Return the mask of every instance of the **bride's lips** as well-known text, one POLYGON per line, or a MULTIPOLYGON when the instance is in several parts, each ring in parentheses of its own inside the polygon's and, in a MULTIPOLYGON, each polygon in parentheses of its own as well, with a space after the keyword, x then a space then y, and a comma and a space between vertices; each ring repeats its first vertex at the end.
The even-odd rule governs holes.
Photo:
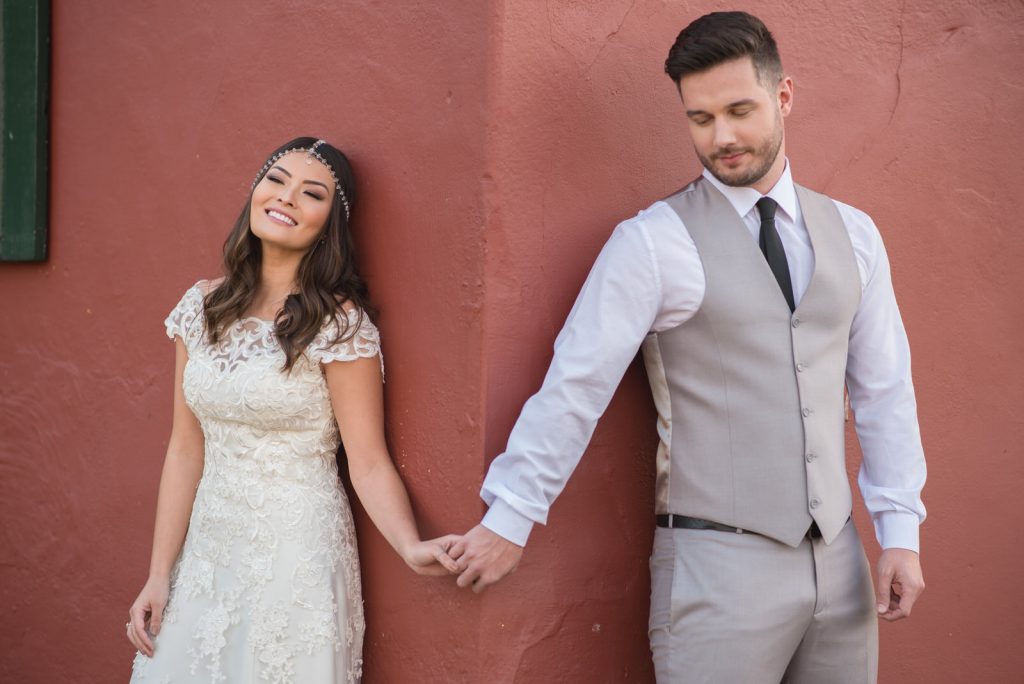
POLYGON ((264 211, 272 221, 288 227, 293 227, 297 225, 297 221, 286 212, 276 209, 268 209, 264 211), (280 217, 287 217, 287 221, 280 217))

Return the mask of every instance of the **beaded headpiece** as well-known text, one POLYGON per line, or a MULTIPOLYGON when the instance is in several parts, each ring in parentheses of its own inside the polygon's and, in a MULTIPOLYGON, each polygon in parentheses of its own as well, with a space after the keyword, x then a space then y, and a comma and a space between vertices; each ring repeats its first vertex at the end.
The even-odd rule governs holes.
POLYGON ((331 165, 315 148, 327 142, 322 139, 318 139, 308 148, 300 147, 288 148, 270 157, 258 173, 252 184, 253 190, 259 181, 276 161, 285 155, 294 152, 306 152, 306 164, 311 165, 315 159, 324 165, 330 172, 346 214, 346 221, 350 216, 350 206, 349 201, 343 190, 342 186, 334 169, 331 165))

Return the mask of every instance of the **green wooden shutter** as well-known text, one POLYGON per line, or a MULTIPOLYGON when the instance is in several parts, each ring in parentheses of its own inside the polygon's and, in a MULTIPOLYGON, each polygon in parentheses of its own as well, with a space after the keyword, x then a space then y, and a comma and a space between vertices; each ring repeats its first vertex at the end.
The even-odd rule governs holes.
POLYGON ((47 156, 50 19, 49 0, 0 0, 0 132, 0 261, 28 261, 45 259, 47 242, 48 166, 47 156))

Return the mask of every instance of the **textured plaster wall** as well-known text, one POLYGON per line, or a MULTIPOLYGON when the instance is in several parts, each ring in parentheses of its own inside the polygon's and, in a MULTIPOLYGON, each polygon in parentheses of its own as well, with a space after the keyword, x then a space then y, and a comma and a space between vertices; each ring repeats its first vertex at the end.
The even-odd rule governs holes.
MULTIPOLYGON (((332 2, 125 4, 54 2, 50 259, 46 263, 0 266, 0 681, 29 682, 124 682, 132 653, 122 636, 125 612, 146 574, 157 479, 169 425, 172 351, 160 321, 191 282, 216 272, 220 244, 265 153, 294 134, 322 134, 352 153, 363 199, 356 221, 365 270, 382 311, 390 438, 426 534, 466 530, 483 512, 475 493, 488 463, 501 449, 522 403, 542 380, 552 342, 593 259, 615 224, 698 174, 675 92, 660 66, 679 28, 717 3, 650 0, 471 2, 332 2)), ((1024 15, 1020 2, 797 2, 747 4, 773 28, 796 86, 796 104, 787 126, 789 156, 798 180, 870 212, 882 230, 911 343, 923 434, 930 467, 923 557, 928 590, 910 622, 881 626, 881 682, 1012 682, 1023 672, 1024 594, 1017 588, 1024 424, 1017 415, 1024 396, 1020 198, 1024 83, 1019 71, 1024 15)), ((655 419, 641 368, 633 364, 547 527, 535 530, 518 573, 480 598, 410 574, 363 517, 358 515, 368 618, 366 682, 652 682, 645 637, 655 419)), ((854 515, 866 539, 873 538, 861 509, 854 515)))

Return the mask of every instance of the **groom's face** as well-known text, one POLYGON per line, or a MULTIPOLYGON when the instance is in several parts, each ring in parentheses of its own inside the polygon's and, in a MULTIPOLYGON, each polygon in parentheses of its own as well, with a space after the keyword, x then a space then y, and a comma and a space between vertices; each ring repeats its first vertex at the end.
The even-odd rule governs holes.
MULTIPOLYGON (((703 165, 724 184, 732 186, 757 186, 759 181, 768 176, 773 184, 784 164, 784 137, 783 118, 789 113, 792 103, 792 81, 786 78, 768 88, 759 80, 751 59, 745 57, 720 64, 705 71, 684 76, 680 82, 680 91, 696 152, 703 165)), ((757 188, 764 192, 771 188, 757 188)))

